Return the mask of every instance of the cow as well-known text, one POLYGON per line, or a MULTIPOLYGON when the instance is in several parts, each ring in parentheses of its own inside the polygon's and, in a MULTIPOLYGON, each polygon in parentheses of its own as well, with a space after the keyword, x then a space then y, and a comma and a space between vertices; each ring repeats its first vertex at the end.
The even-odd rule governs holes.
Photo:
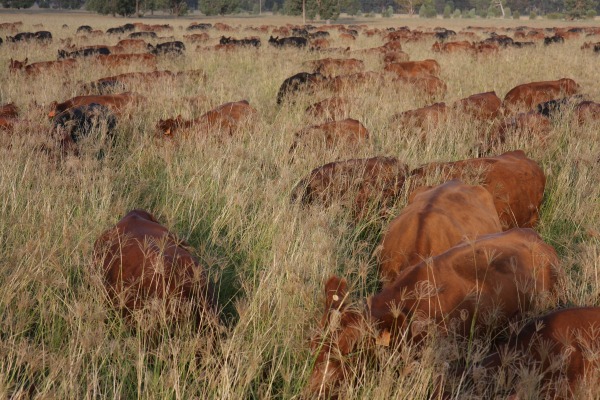
POLYGON ((302 64, 306 66, 312 68, 313 72, 319 73, 326 77, 330 77, 341 74, 350 74, 364 71, 365 67, 363 60, 353 59, 342 59, 326 58, 324 59, 307 61, 302 64))
POLYGON ((164 55, 168 54, 179 55, 184 55, 185 51, 185 46, 183 42, 179 41, 173 41, 171 42, 160 43, 155 46, 148 44, 147 47, 149 52, 154 55, 164 55))
POLYGON ((123 39, 118 41, 116 46, 124 49, 123 53, 133 53, 138 52, 140 53, 148 51, 148 44, 144 40, 140 39, 123 39))
POLYGON ((386 76, 382 73, 370 71, 369 71, 350 74, 339 75, 329 79, 327 82, 327 88, 336 93, 345 92, 345 91, 364 90, 365 85, 370 87, 370 88, 383 86, 386 81, 386 76))
POLYGON ((237 39, 229 37, 221 36, 219 44, 224 45, 231 44, 242 47, 253 47, 260 48, 261 44, 260 38, 256 37, 237 39))
POLYGON ((416 89, 424 96, 431 100, 432 99, 444 97, 447 92, 447 87, 446 83, 437 77, 432 75, 424 75, 417 77, 395 77, 392 81, 405 85, 409 85, 416 89))
POLYGON ((475 94, 463 99, 459 100, 452 105, 453 108, 466 113, 478 120, 487 121, 494 120, 499 115, 502 102, 493 90, 492 92, 488 92, 475 94))
POLYGON ((19 110, 13 103, 9 103, 4 105, 0 106, 0 130, 12 131, 15 122, 16 122, 19 115, 19 110))
POLYGON ((570 97, 566 97, 558 99, 554 99, 544 102, 540 103, 535 107, 535 111, 545 117, 550 118, 554 118, 559 116, 563 114, 568 110, 576 107, 579 102, 581 102, 581 96, 574 96, 570 97))
POLYGON ((299 202, 306 205, 316 203, 326 206, 331 205, 334 201, 339 201, 348 206, 359 220, 366 215, 370 206, 376 205, 376 209, 380 211, 385 210, 393 205, 394 201, 400 196, 408 169, 406 165, 394 157, 375 157, 364 159, 354 159, 329 163, 314 169, 293 188, 291 198, 293 202, 299 202))
POLYGON ((453 42, 449 42, 441 43, 437 42, 432 45, 432 51, 437 52, 455 53, 456 52, 474 52, 476 49, 474 45, 470 42, 466 41, 457 41, 453 42))
POLYGON ((325 312, 321 320, 321 327, 326 334, 313 337, 312 344, 315 354, 315 363, 307 388, 311 395, 334 395, 347 374, 352 353, 358 348, 369 349, 377 345, 397 347, 406 342, 418 345, 426 338, 431 328, 444 335, 452 333, 466 337, 479 336, 512 320, 541 302, 553 296, 558 258, 554 249, 542 241, 534 230, 517 228, 509 231, 480 236, 475 241, 465 241, 440 254, 407 268, 390 284, 384 287, 382 291, 368 298, 363 306, 351 306, 346 280, 331 276, 325 284, 325 312))
POLYGON ((111 54, 110 49, 106 46, 90 46, 92 47, 87 47, 75 50, 76 51, 58 50, 58 60, 69 58, 89 57, 93 56, 102 55, 107 55, 111 54))
POLYGON ((556 34, 553 36, 544 38, 544 45, 546 46, 557 43, 564 43, 565 39, 560 35, 556 34))
POLYGON ((9 72, 25 71, 26 74, 31 75, 37 75, 41 73, 50 72, 67 73, 71 70, 76 67, 77 63, 75 59, 71 59, 56 61, 47 61, 28 64, 28 58, 21 62, 11 58, 9 64, 9 72))
POLYGON ((209 40, 210 38, 211 37, 207 34, 209 33, 202 32, 204 33, 197 33, 183 36, 185 40, 187 40, 193 43, 205 42, 209 40))
POLYGON ((159 301, 163 314, 170 323, 182 322, 192 314, 197 325, 217 322, 217 313, 213 288, 206 272, 185 242, 179 239, 147 211, 137 209, 129 212, 113 227, 102 233, 94 245, 94 263, 101 275, 111 303, 128 321, 132 322, 131 315, 135 312, 146 309, 152 301, 159 301))
POLYGON ((493 157, 485 157, 445 163, 433 163, 427 164, 411 171, 411 179, 413 187, 421 186, 431 182, 427 178, 437 177, 436 182, 442 182, 453 179, 458 179, 468 183, 474 182, 480 184, 494 196, 494 204, 503 228, 508 229, 515 227, 534 227, 539 219, 539 209, 542 203, 546 180, 544 173, 536 162, 528 158, 522 150, 517 150, 493 157))
POLYGON ((436 127, 447 118, 448 108, 445 103, 441 102, 417 109, 405 111, 394 115, 391 120, 394 125, 399 125, 405 127, 415 127, 427 130, 436 127))
MULTIPOLYGON (((501 343, 496 345, 494 350, 478 364, 478 368, 484 368, 488 374, 497 374, 499 369, 507 366, 515 371, 527 370, 539 377, 538 398, 587 398, 583 393, 576 397, 577 390, 583 383, 590 389, 596 381, 593 377, 597 378, 599 365, 595 357, 590 357, 591 353, 596 355, 600 330, 600 307, 576 307, 553 311, 526 324, 520 331, 501 343)), ((515 388, 520 386, 516 383, 515 388)))
POLYGON ((494 203, 492 195, 482 186, 465 184, 458 180, 452 180, 434 187, 420 187, 411 193, 408 204, 388 226, 381 243, 379 256, 380 276, 384 284, 392 282, 403 270, 432 256, 438 255, 464 240, 473 240, 482 235, 501 232, 502 228, 494 203))
POLYGON ((53 120, 53 129, 58 132, 60 145, 61 149, 65 152, 73 151, 77 154, 77 145, 82 139, 87 137, 91 134, 93 130, 104 129, 106 133, 107 138, 114 140, 114 131, 117 121, 115 114, 108 108, 102 105, 95 103, 91 103, 68 109, 56 115, 53 120))
POLYGON ((129 92, 126 93, 103 95, 78 96, 61 103, 55 101, 50 104, 50 111, 48 115, 50 118, 54 118, 58 114, 70 109, 81 106, 89 105, 95 103, 108 108, 118 115, 123 109, 123 108, 137 100, 142 98, 138 95, 129 92))
POLYGON ((282 38, 270 36, 268 43, 273 46, 278 48, 287 47, 292 47, 303 48, 308 45, 308 40, 303 37, 286 37, 282 38))
POLYGON ((83 26, 79 26, 76 31, 76 34, 78 34, 82 33, 87 34, 91 33, 93 29, 91 26, 87 25, 81 25, 83 26))
POLYGON ((330 47, 330 41, 325 38, 318 38, 310 41, 310 51, 320 51, 331 48, 330 47))
POLYGON ((596 103, 591 101, 583 101, 575 106, 574 111, 575 122, 578 124, 583 124, 590 121, 596 121, 600 120, 600 103, 596 103))
POLYGON ((518 138, 522 139, 533 140, 534 146, 538 147, 545 144, 551 130, 550 120, 542 114, 533 111, 526 113, 521 113, 498 122, 488 134, 482 132, 478 149, 481 154, 486 155, 490 153, 495 147, 504 143, 510 138, 518 138))
POLYGON ((556 81, 547 81, 533 82, 519 85, 510 90, 506 95, 503 102, 504 111, 509 113, 522 112, 527 112, 540 103, 561 97, 574 95, 580 90, 580 86, 573 80, 568 78, 564 78, 556 81))
POLYGON ((398 63, 405 62, 409 61, 409 57, 410 58, 408 54, 402 51, 387 51, 381 53, 382 60, 384 64, 398 63))
POLYGON ((125 73, 109 77, 102 78, 84 85, 84 90, 89 91, 94 90, 98 92, 103 93, 115 88, 125 89, 130 84, 145 82, 155 82, 159 79, 170 78, 176 77, 183 73, 176 74, 170 71, 167 70, 163 71, 135 72, 125 73))
POLYGON ((294 137, 294 141, 289 152, 293 152, 301 144, 307 144, 308 141, 311 145, 324 144, 326 148, 331 148, 337 145, 346 144, 354 145, 358 143, 369 139, 369 131, 357 120, 349 118, 339 121, 332 121, 317 125, 313 125, 305 128, 300 131, 295 133, 294 137))
POLYGON ((281 105, 284 100, 297 91, 304 90, 310 92, 322 85, 326 81, 326 77, 325 77, 319 73, 312 73, 302 72, 285 79, 280 87, 277 96, 277 104, 281 105))
POLYGON ((18 42, 23 41, 27 42, 32 41, 36 41, 45 44, 52 42, 53 38, 51 32, 47 31, 39 31, 37 32, 23 32, 19 33, 14 36, 7 36, 6 38, 7 42, 18 42))
POLYGON ((440 65, 435 60, 429 59, 430 60, 416 61, 410 61, 387 64, 384 69, 385 71, 393 73, 397 76, 403 78, 413 78, 427 76, 433 76, 438 77, 441 70, 440 65))
POLYGON ((308 106, 305 111, 307 115, 309 115, 317 119, 334 120, 340 117, 346 116, 348 114, 349 104, 347 100, 338 96, 334 96, 308 106))
POLYGON ((187 31, 200 30, 207 30, 211 28, 212 28, 212 24, 208 23, 191 23, 186 29, 187 31))
POLYGON ((165 137, 173 137, 174 134, 183 129, 188 129, 193 127, 196 132, 207 133, 218 131, 224 132, 231 136, 244 127, 243 123, 249 123, 252 119, 256 117, 256 110, 250 106, 247 100, 241 100, 241 101, 226 103, 204 114, 199 118, 192 120, 184 120, 179 116, 165 120, 160 120, 157 126, 158 130, 165 137))

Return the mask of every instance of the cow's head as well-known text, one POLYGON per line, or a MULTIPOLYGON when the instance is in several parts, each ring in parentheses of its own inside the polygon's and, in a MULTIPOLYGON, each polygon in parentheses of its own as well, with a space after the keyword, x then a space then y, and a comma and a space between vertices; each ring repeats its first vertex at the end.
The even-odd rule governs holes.
POLYGON ((352 309, 348 304, 347 281, 332 275, 325 284, 325 312, 321 320, 321 327, 322 332, 312 339, 311 346, 314 353, 314 367, 308 383, 307 389, 311 395, 331 395, 347 374, 345 362, 365 334, 365 321, 363 313, 356 309, 352 309))
POLYGON ((23 61, 13 60, 11 57, 9 65, 9 70, 12 71, 22 70, 28 63, 28 58, 27 58, 23 61))

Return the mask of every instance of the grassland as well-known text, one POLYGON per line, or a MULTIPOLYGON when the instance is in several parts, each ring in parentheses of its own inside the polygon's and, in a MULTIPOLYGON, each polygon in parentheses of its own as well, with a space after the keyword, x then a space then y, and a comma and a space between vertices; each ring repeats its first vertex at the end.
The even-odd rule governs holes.
MULTIPOLYGON (((305 209, 290 203, 289 195, 294 185, 312 169, 329 161, 380 155, 397 157, 412 168, 433 160, 469 159, 480 130, 489 128, 458 117, 422 136, 411 127, 389 124, 392 114, 428 104, 409 87, 363 87, 345 95, 353 100, 350 116, 361 121, 372 133, 369 142, 359 148, 303 148, 292 161, 288 152, 295 131, 314 122, 304 115, 305 106, 327 97, 327 93, 299 96, 295 105, 276 106, 275 97, 282 80, 304 69, 301 62, 321 57, 308 51, 277 50, 266 45, 268 35, 260 34, 264 45, 258 50, 241 50, 230 53, 196 51, 191 43, 184 59, 161 58, 158 69, 182 70, 203 69, 207 80, 186 79, 156 82, 134 88, 146 101, 131 108, 129 117, 121 118, 117 128, 117 144, 98 158, 98 143, 84 142, 80 156, 54 157, 39 150, 41 144, 52 147, 47 105, 81 94, 80 83, 116 74, 92 63, 83 64, 67 77, 49 73, 35 78, 9 74, 8 59, 55 60, 60 38, 73 37, 77 26, 86 23, 100 30, 126 23, 125 19, 82 14, 2 14, 3 21, 22 20, 26 31, 51 30, 56 38, 51 46, 3 44, 0 48, 0 103, 15 102, 25 119, 12 135, 0 134, 0 398, 200 398, 239 399, 300 398, 313 365, 309 341, 322 314, 322 284, 331 273, 348 277, 356 300, 377 290, 377 259, 372 255, 388 222, 407 202, 404 194, 387 216, 375 212, 357 225, 343 204, 305 209), (101 279, 91 260, 94 240, 132 208, 144 208, 193 246, 217 285, 225 322, 216 340, 185 324, 169 329, 161 318, 139 317, 133 330, 108 306, 101 279), (230 139, 193 136, 173 142, 156 136, 155 125, 160 118, 176 116, 195 117, 224 102, 247 99, 261 117, 230 139)), ((600 305, 600 132, 597 122, 576 127, 567 116, 554 120, 551 135, 544 145, 530 138, 511 139, 496 152, 520 148, 541 165, 548 179, 538 232, 558 250, 565 275, 559 290, 563 305, 600 305)), ((518 83, 567 77, 577 80, 587 98, 600 101, 596 54, 580 50, 584 37, 557 46, 501 50, 498 55, 476 58, 466 54, 441 55, 430 52, 432 40, 405 44, 404 49, 413 60, 436 58, 449 91, 443 100, 448 103, 475 93, 494 90, 501 97, 518 83)), ((344 388, 343 398, 398 399, 426 399, 434 396, 434 383, 442 381, 455 398, 493 398, 509 387, 502 374, 470 384, 451 375, 448 367, 460 357, 476 362, 490 346, 489 338, 473 340, 468 346, 454 338, 436 338, 421 348, 377 349, 376 362, 357 365, 357 378, 344 388)), ((393 19, 356 20, 380 26, 443 26, 458 29, 466 25, 516 26, 530 21, 448 20, 393 19)), ((298 19, 225 18, 229 24, 300 23, 298 19)), ((168 20, 151 19, 143 22, 171 23, 179 40, 191 19, 168 20)), ((352 48, 380 46, 381 38, 360 36, 352 48)), ((104 37, 74 44, 114 44, 118 39, 104 37)), ((369 71, 383 69, 378 59, 363 58, 369 71)), ((582 398, 598 398, 597 387, 584 388, 582 398)), ((542 26, 550 21, 531 21, 531 25, 542 26)), ((213 31, 211 45, 219 35, 213 31)), ((256 33, 234 33, 239 37, 256 33)))

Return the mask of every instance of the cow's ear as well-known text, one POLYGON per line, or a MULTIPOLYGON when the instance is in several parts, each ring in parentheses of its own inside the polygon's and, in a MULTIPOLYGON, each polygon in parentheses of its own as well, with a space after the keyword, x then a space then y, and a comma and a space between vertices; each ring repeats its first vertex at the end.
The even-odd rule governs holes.
POLYGON ((26 57, 23 63, 25 65, 29 64, 28 63, 28 57, 26 57))
POLYGON ((331 276, 325 283, 325 300, 326 310, 336 309, 339 310, 341 309, 347 296, 347 283, 346 279, 335 276, 331 276))

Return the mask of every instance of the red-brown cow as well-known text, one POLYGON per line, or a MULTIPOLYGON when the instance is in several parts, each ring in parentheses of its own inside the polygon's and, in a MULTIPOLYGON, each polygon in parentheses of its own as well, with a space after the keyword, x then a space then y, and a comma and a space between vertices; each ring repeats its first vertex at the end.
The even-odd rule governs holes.
POLYGON ((539 219, 539 209, 542 203, 546 180, 544 173, 536 162, 526 157, 524 151, 518 150, 505 153, 499 156, 473 159, 444 163, 430 163, 411 171, 415 186, 421 186, 427 184, 427 177, 437 177, 436 182, 442 182, 453 179, 459 179, 465 182, 482 184, 494 197, 494 203, 503 228, 508 229, 514 227, 534 227, 539 219))
POLYGON ((441 102, 428 106, 417 109, 405 111, 395 115, 391 118, 393 123, 405 126, 415 127, 427 130, 437 127, 442 122, 446 119, 448 109, 445 103, 441 102))
POLYGON ((133 103, 134 101, 144 99, 140 96, 130 92, 116 94, 102 95, 78 96, 61 103, 55 101, 50 104, 50 111, 48 115, 51 118, 64 111, 76 107, 96 103, 109 108, 114 112, 118 114, 128 105, 133 103))
POLYGON ((355 159, 330 163, 315 169, 295 186, 292 192, 292 201, 299 201, 305 204, 311 204, 317 202, 324 205, 329 205, 334 201, 340 201, 344 203, 349 203, 350 207, 359 219, 368 211, 368 206, 377 203, 377 211, 386 210, 400 194, 403 186, 408 169, 406 165, 393 157, 375 157, 366 159, 355 159))
POLYGON ((306 114, 318 119, 324 119, 330 121, 335 120, 339 118, 344 117, 348 114, 349 103, 346 99, 336 96, 334 96, 311 105, 305 110, 306 114))
POLYGON ((494 129, 490 132, 488 137, 481 136, 479 150, 481 154, 489 154, 493 148, 506 142, 510 137, 517 138, 526 138, 534 141, 534 145, 537 147, 544 145, 550 133, 551 127, 550 120, 546 117, 536 112, 531 112, 527 113, 520 113, 513 117, 506 118, 505 120, 499 122, 494 129))
POLYGON ((364 71, 365 66, 363 60, 353 59, 339 59, 327 58, 325 59, 308 61, 303 63, 314 71, 320 73, 323 75, 329 77, 341 74, 349 74, 358 73, 364 71))
POLYGON ((438 255, 464 240, 473 240, 482 235, 501 232, 502 227, 495 208, 492 195, 483 187, 467 185, 456 179, 434 187, 420 187, 412 193, 408 204, 396 218, 390 223, 383 238, 379 257, 381 278, 384 283, 393 282, 401 271, 424 260, 428 257, 438 255))
POLYGON ((492 92, 490 92, 475 94, 454 103, 453 107, 461 112, 464 112, 469 114, 476 119, 485 121, 494 120, 499 114, 502 102, 493 90, 492 92))
POLYGON ((148 212, 141 210, 132 210, 112 228, 103 233, 96 242, 94 248, 96 264, 101 270, 110 299, 114 307, 120 310, 125 317, 138 310, 144 309, 152 299, 160 300, 169 321, 181 320, 191 310, 198 318, 198 324, 202 319, 216 321, 216 311, 213 302, 213 291, 211 283, 201 265, 189 250, 187 245, 162 225, 148 212))
POLYGON ((73 69, 77 65, 77 61, 74 59, 70 59, 58 61, 51 61, 39 62, 28 64, 28 58, 21 62, 11 58, 9 65, 9 72, 24 71, 29 75, 35 75, 48 72, 66 73, 73 69))
POLYGON ((368 140, 369 136, 369 131, 357 120, 349 118, 339 121, 332 121, 317 125, 309 126, 294 134, 294 141, 291 147, 291 151, 295 150, 301 143, 306 144, 307 141, 313 144, 322 143, 329 148, 344 143, 354 145, 362 141, 368 140))
POLYGON ((438 77, 441 69, 438 62, 429 58, 428 60, 416 61, 409 61, 397 63, 392 63, 385 66, 384 70, 395 74, 401 78, 414 78, 433 75, 432 76, 438 77))
POLYGON ((555 81, 549 81, 533 82, 519 85, 510 90, 506 95, 503 102, 503 106, 506 111, 510 113, 520 112, 527 112, 531 110, 538 104, 554 99, 570 96, 576 94, 580 88, 578 84, 572 79, 565 78, 555 81))
POLYGON ((434 328, 443 335, 452 332, 466 336, 482 334, 487 329, 496 327, 530 309, 539 301, 548 297, 555 284, 555 270, 558 265, 558 258, 553 248, 543 242, 537 233, 530 229, 514 229, 507 232, 485 235, 472 242, 464 242, 437 256, 405 269, 392 284, 368 299, 362 309, 358 307, 350 307, 346 281, 332 276, 325 285, 325 312, 321 321, 323 331, 330 335, 313 339, 313 349, 316 353, 316 362, 307 388, 311 395, 332 395, 351 370, 348 363, 352 358, 351 353, 360 346, 369 348, 377 344, 398 346, 404 340, 418 344, 426 336, 430 328, 434 328))

